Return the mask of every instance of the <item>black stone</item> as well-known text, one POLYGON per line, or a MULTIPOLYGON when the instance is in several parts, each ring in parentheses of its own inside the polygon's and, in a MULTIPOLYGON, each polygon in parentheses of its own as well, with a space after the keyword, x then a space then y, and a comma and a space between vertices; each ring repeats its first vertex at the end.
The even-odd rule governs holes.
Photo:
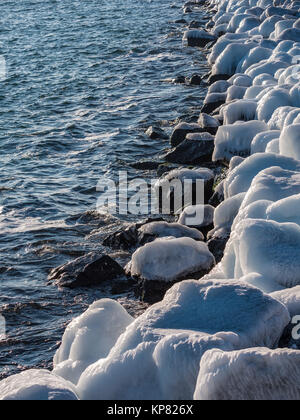
POLYGON ((216 82, 222 80, 227 80, 231 78, 231 75, 226 75, 218 74, 216 75, 211 75, 208 80, 208 84, 211 85, 216 82))
POLYGON ((90 253, 73 261, 63 265, 51 271, 49 275, 49 281, 60 287, 74 288, 96 286, 107 281, 113 280, 125 274, 124 269, 116 262, 113 259, 106 255, 95 253, 90 253))
POLYGON ((220 101, 218 101, 205 104, 203 106, 201 110, 201 113, 211 114, 212 113, 221 106, 225 104, 226 101, 224 100, 220 101))
POLYGON ((192 133, 199 133, 203 132, 203 129, 197 124, 192 124, 182 123, 177 125, 174 129, 170 139, 171 145, 172 147, 176 147, 185 140, 187 134, 192 133))
POLYGON ((221 261, 224 255, 225 248, 227 243, 229 239, 229 237, 225 238, 213 238, 209 240, 207 244, 210 251, 214 256, 217 264, 221 261))
POLYGON ((185 84, 186 82, 186 78, 184 76, 180 75, 176 76, 172 81, 172 83, 177 84, 185 84))
POLYGON ((196 85, 194 86, 198 85, 199 86, 202 82, 202 77, 200 75, 196 74, 192 75, 192 76, 190 80, 190 85, 196 85))
POLYGON ((133 167, 134 169, 141 170, 157 170, 158 168, 161 164, 161 162, 149 161, 139 161, 141 162, 134 163, 129 166, 133 167))
POLYGON ((169 137, 161 128, 157 127, 155 127, 151 126, 151 128, 150 126, 146 132, 146 135, 152 139, 169 139, 169 137))

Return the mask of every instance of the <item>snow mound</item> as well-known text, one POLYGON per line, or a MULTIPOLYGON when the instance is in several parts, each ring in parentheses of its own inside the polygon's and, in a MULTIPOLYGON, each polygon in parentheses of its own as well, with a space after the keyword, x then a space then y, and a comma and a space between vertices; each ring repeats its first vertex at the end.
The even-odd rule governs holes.
POLYGON ((86 312, 71 322, 64 333, 61 346, 57 351, 54 358, 54 373, 75 384, 77 383, 79 378, 82 373, 89 365, 102 358, 106 357, 118 338, 133 320, 133 319, 119 303, 110 299, 103 299, 93 303, 86 312))
MULTIPOLYGON (((139 230, 143 235, 147 235, 161 238, 168 237, 180 238, 184 237, 188 237, 194 239, 198 241, 204 241, 204 235, 196 229, 187 227, 182 224, 178 223, 156 222, 151 222, 153 223, 148 223, 142 226, 139 230)), ((199 215, 204 221, 204 213, 199 215)))
POLYGON ((251 144, 251 154, 260 153, 266 152, 265 151, 267 146, 272 140, 279 139, 280 135, 280 131, 278 130, 271 130, 264 132, 260 133, 256 136, 254 138, 251 144))
POLYGON ((247 122, 238 122, 233 125, 225 125, 219 128, 215 140, 215 149, 213 155, 213 161, 226 160, 230 161, 231 158, 236 155, 239 155, 243 157, 249 155, 251 150, 251 144, 253 139, 258 133, 266 131, 268 127, 264 122, 258 121, 251 121, 247 122))
POLYGON ((271 295, 273 298, 279 301, 287 307, 289 311, 291 318, 295 317, 300 315, 300 286, 297 286, 292 288, 274 292, 271 295))
POLYGON ((51 400, 78 400, 75 388, 71 383, 61 378, 46 370, 30 370, 8 377, 0 382, 0 400, 10 400, 21 401, 25 400, 36 401, 40 400, 44 401, 51 400))
POLYGON ((266 148, 266 153, 269 153, 280 154, 279 145, 279 139, 275 139, 268 143, 268 144, 266 148))
POLYGON ((214 214, 215 208, 210 205, 198 205, 194 206, 189 206, 184 209, 179 218, 178 223, 187 226, 194 226, 198 228, 205 227, 209 226, 213 224, 214 214))
POLYGON ((249 52, 253 48, 257 45, 253 43, 230 43, 216 60, 212 70, 212 74, 223 74, 232 76, 236 71, 239 63, 249 52))
POLYGON ((214 347, 219 348, 238 349, 244 346, 266 345, 273 347, 278 341, 283 330, 290 320, 287 309, 280 303, 255 288, 239 282, 210 281, 204 282, 190 280, 176 284, 166 294, 164 300, 154 305, 132 323, 118 341, 107 358, 99 361, 88 368, 81 377, 78 386, 78 393, 82 399, 191 399, 194 391, 199 370, 199 362, 207 350, 214 347))
POLYGON ((237 100, 237 101, 229 104, 223 107, 221 115, 223 115, 224 119, 224 125, 228 125, 233 124, 238 121, 250 121, 256 119, 256 114, 257 104, 255 101, 243 100, 237 100))
POLYGON ((283 169, 294 171, 300 171, 300 162, 294 159, 283 156, 280 156, 268 153, 256 153, 246 159, 236 168, 231 172, 228 175, 224 182, 224 192, 225 198, 228 198, 239 193, 248 191, 253 180, 260 171, 275 166, 281 167, 283 169))
POLYGON ((283 155, 294 158, 295 159, 300 160, 300 124, 297 124, 286 127, 282 132, 279 141, 280 150, 280 154, 283 155))
POLYGON ((284 349, 272 350, 265 348, 255 348, 231 352, 224 352, 220 350, 213 350, 206 352, 201 361, 200 371, 194 396, 196 400, 300 400, 300 351, 284 349))
POLYGON ((190 238, 181 238, 179 239, 165 239, 157 240, 140 248, 133 254, 132 259, 126 268, 131 275, 148 281, 154 280, 159 281, 172 282, 183 278, 188 275, 192 275, 204 271, 210 270, 215 263, 214 257, 210 252, 206 244, 194 240, 190 238))
MULTIPOLYGON (((227 278, 238 278, 253 273, 258 273, 270 281, 276 286, 287 288, 293 287, 300 284, 300 228, 297 224, 289 223, 279 223, 270 220, 252 219, 245 219, 236 225, 227 246, 222 264, 227 278)), ((275 286, 274 290, 278 290, 275 286)))
POLYGON ((277 89, 273 89, 264 95, 258 104, 257 112, 257 116, 259 120, 264 121, 268 123, 272 116, 275 110, 280 107, 287 106, 292 106, 291 98, 288 91, 284 89, 280 88, 275 88, 277 89))

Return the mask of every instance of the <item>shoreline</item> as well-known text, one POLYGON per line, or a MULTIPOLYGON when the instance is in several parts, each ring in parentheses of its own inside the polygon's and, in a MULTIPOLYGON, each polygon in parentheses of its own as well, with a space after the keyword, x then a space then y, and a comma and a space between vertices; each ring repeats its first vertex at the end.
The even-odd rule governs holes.
MULTIPOLYGON (((22 390, 22 380, 51 384, 67 397, 85 399, 272 399, 300 399, 299 369, 300 353, 300 337, 295 337, 292 319, 300 313, 300 279, 297 274, 300 254, 300 232, 298 212, 300 208, 300 156, 297 142, 300 138, 300 89, 295 82, 299 69, 292 59, 300 50, 300 30, 279 22, 292 21, 299 26, 300 11, 281 8, 269 0, 253 1, 242 12, 234 2, 224 1, 210 5, 206 2, 190 2, 185 5, 185 14, 199 3, 208 11, 205 19, 213 14, 213 20, 199 28, 190 28, 184 37, 191 45, 210 49, 208 61, 212 66, 212 74, 206 77, 208 92, 197 124, 182 123, 174 129, 170 140, 173 148, 167 155, 169 160, 188 159, 183 165, 198 165, 192 170, 175 170, 162 174, 162 178, 179 179, 190 177, 203 180, 206 198, 203 223, 196 228, 187 226, 184 211, 177 223, 155 222, 139 225, 130 231, 129 242, 136 250, 125 270, 129 278, 137 279, 140 294, 157 302, 135 320, 116 302, 106 298, 96 302, 80 317, 69 325, 54 359, 54 375, 43 372, 25 373, 0 382, 0 398, 7 382, 22 390), (205 165, 209 155, 212 159, 208 166, 228 167, 227 176, 215 187, 216 174, 205 165), (274 387, 276 392, 272 396, 268 390, 274 387), (102 325, 101 331, 94 325, 102 325)), ((108 240, 109 246, 122 248, 122 241, 127 240, 129 232, 119 232, 108 240)))

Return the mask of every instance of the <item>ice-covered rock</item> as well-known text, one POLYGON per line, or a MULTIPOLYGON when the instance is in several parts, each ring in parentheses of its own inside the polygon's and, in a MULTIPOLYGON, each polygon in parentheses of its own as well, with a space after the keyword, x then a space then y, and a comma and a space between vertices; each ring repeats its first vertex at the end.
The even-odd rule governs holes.
POLYGON ((170 140, 172 147, 176 147, 177 146, 185 140, 187 134, 190 133, 199 133, 203 132, 203 130, 198 124, 192 123, 191 124, 187 123, 181 123, 177 125, 176 125, 172 133, 170 140))
POLYGON ((300 160, 300 124, 295 124, 285 128, 282 132, 279 140, 280 154, 283 155, 291 157, 295 159, 300 160))
POLYGON ((239 63, 249 52, 253 48, 257 46, 255 43, 229 43, 217 59, 213 67, 213 74, 226 74, 232 76, 236 71, 239 63))
POLYGON ((183 38, 183 40, 187 42, 188 46, 194 47, 198 47, 202 48, 206 46, 209 43, 217 39, 216 38, 216 37, 207 31, 194 29, 185 32, 183 38))
POLYGON ((207 114, 203 113, 201 113, 199 117, 198 122, 199 126, 203 129, 204 132, 207 132, 213 135, 215 135, 217 132, 219 125, 220 127, 220 122, 215 118, 207 114))
POLYGON ((270 91, 259 101, 257 111, 257 115, 259 120, 264 121, 268 123, 272 116, 275 110, 280 107, 287 106, 292 106, 291 98, 288 91, 281 88, 277 88, 270 91))
MULTIPOLYGON (((173 237, 176 238, 188 237, 198 241, 203 241, 204 239, 203 234, 196 229, 187 226, 183 226, 183 224, 177 223, 169 223, 160 221, 158 222, 154 222, 143 225, 139 230, 139 235, 144 238, 149 237, 153 240, 159 238, 173 237)), ((151 241, 143 239, 140 243, 146 243, 151 241)))
POLYGON ((121 305, 116 301, 109 299, 103 299, 93 303, 82 315, 74 319, 68 326, 63 336, 61 346, 57 351, 54 358, 54 373, 76 385, 83 371, 91 364, 102 358, 105 358, 119 337, 133 320, 133 319, 121 305))
POLYGON ((258 133, 266 131, 268 127, 264 122, 260 121, 251 121, 247 122, 237 122, 233 125, 225 125, 219 128, 215 140, 215 148, 213 156, 213 161, 217 161, 224 160, 230 161, 233 156, 238 155, 244 157, 249 155, 251 151, 251 144, 253 139, 258 133))
POLYGON ((177 284, 168 291, 163 301, 154 305, 132 323, 118 341, 107 358, 101 360, 88 368, 81 377, 78 386, 79 396, 84 399, 191 399, 199 369, 199 362, 205 351, 212 347, 234 349, 256 345, 273 347, 278 341, 289 320, 287 309, 280 303, 257 289, 240 282, 208 281, 203 282, 188 280, 177 284))
POLYGON ((270 141, 267 146, 266 149, 266 153, 269 153, 280 154, 279 145, 279 139, 275 139, 271 141, 270 141))
POLYGON ((238 121, 250 121, 256 119, 256 114, 257 104, 255 101, 243 100, 238 100, 234 102, 224 106, 222 109, 222 113, 224 120, 224 125, 228 125, 233 124, 238 121))
POLYGON ((27 400, 34 401, 73 400, 71 401, 78 400, 76 390, 73 384, 46 370, 30 370, 8 377, 0 382, 0 400, 9 400, 20 401, 27 400))
POLYGON ((263 132, 256 135, 253 140, 251 144, 251 154, 260 153, 261 153, 265 152, 267 145, 272 141, 276 139, 279 139, 280 135, 280 130, 271 130, 269 131, 263 132))
POLYGON ((148 281, 173 282, 190 276, 209 271, 214 265, 214 258, 204 243, 186 237, 178 239, 165 239, 157 240, 140 248, 133 254, 131 262, 127 265, 127 271, 134 277, 148 281))
POLYGON ((210 227, 213 223, 215 208, 210 205, 197 205, 195 206, 189 206, 184 209, 179 218, 178 223, 186 226, 190 226, 197 227, 198 229, 210 227))
POLYGON ((210 114, 226 102, 227 94, 228 93, 208 93, 208 94, 205 99, 204 104, 201 110, 201 114, 202 113, 210 114))
POLYGON ((212 350, 205 353, 201 360, 200 371, 194 396, 196 400, 300 400, 300 351, 284 349, 272 350, 265 348, 254 348, 244 350, 229 352, 225 352, 221 350, 212 350))
POLYGON ((275 299, 279 301, 287 307, 289 311, 291 318, 292 318, 296 316, 300 316, 300 286, 295 287, 278 291, 271 293, 271 296, 275 299))

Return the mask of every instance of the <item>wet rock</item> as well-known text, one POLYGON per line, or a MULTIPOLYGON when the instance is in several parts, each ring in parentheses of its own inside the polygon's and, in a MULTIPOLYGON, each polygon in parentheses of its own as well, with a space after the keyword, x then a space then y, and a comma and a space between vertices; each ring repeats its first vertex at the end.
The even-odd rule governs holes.
POLYGON ((179 19, 175 21, 175 24, 187 24, 187 21, 184 19, 179 19))
POLYGON ((203 23, 198 21, 192 20, 194 21, 191 21, 188 27, 190 28, 188 29, 199 29, 203 27, 203 23))
POLYGON ((169 139, 169 137, 161 128, 152 126, 151 127, 150 126, 146 132, 146 135, 152 139, 169 139))
POLYGON ((140 245, 139 229, 146 224, 151 223, 155 221, 165 221, 161 218, 152 219, 150 218, 145 221, 140 223, 134 223, 107 236, 103 242, 103 245, 110 248, 115 249, 131 250, 136 247, 140 245))
POLYGON ((178 165, 176 164, 164 163, 159 166, 157 170, 157 175, 160 177, 166 173, 169 172, 174 169, 178 168, 178 165))
POLYGON ((192 8, 188 7, 186 7, 185 6, 184 11, 185 14, 192 13, 193 9, 192 11, 192 8))
POLYGON ((174 129, 170 140, 172 147, 176 147, 177 146, 185 140, 187 134, 192 133, 199 133, 203 132, 203 130, 198 124, 194 123, 185 123, 185 122, 177 125, 174 129))
POLYGON ((215 237, 211 239, 207 242, 208 248, 215 258, 217 264, 221 261, 224 255, 225 248, 227 243, 229 239, 229 236, 225 238, 221 238, 215 237))
POLYGON ((220 125, 220 123, 218 119, 209 115, 205 113, 201 113, 198 120, 198 124, 204 131, 209 133, 213 135, 217 135, 216 134, 220 125))
POLYGON ((59 267, 51 271, 49 277, 49 281, 60 287, 74 288, 96 286, 107 281, 113 280, 124 274, 124 269, 116 262, 113 259, 106 255, 95 253, 90 253, 86 255, 59 267))
POLYGON ((187 42, 188 46, 204 48, 205 46, 211 42, 216 40, 216 37, 204 30, 200 30, 194 29, 185 32, 183 40, 187 42))
POLYGON ((224 201, 224 181, 222 181, 215 189, 214 193, 210 199, 209 202, 209 204, 215 207, 216 207, 224 201))
POLYGON ((171 151, 165 156, 165 160, 172 163, 185 164, 201 164, 205 162, 209 162, 212 160, 212 156, 214 149, 214 138, 211 134, 207 133, 189 133, 184 141, 178 145, 175 149, 171 151))
POLYGON ((186 79, 183 75, 180 75, 176 76, 173 80, 172 78, 172 83, 177 84, 184 84, 186 83, 186 79))
POLYGON ((196 74, 192 75, 192 76, 190 80, 190 85, 192 85, 199 86, 202 82, 202 77, 200 75, 196 74))
POLYGON ((141 162, 137 162, 130 165, 133 168, 139 170, 157 170, 158 168, 161 164, 161 162, 149 161, 139 161, 141 162))
POLYGON ((215 75, 211 75, 208 80, 208 84, 211 85, 216 82, 222 80, 228 80, 233 76, 228 75, 216 74, 215 75))
POLYGON ((212 113, 220 107, 226 103, 226 94, 209 94, 201 110, 201 113, 207 114, 211 114, 212 113))

